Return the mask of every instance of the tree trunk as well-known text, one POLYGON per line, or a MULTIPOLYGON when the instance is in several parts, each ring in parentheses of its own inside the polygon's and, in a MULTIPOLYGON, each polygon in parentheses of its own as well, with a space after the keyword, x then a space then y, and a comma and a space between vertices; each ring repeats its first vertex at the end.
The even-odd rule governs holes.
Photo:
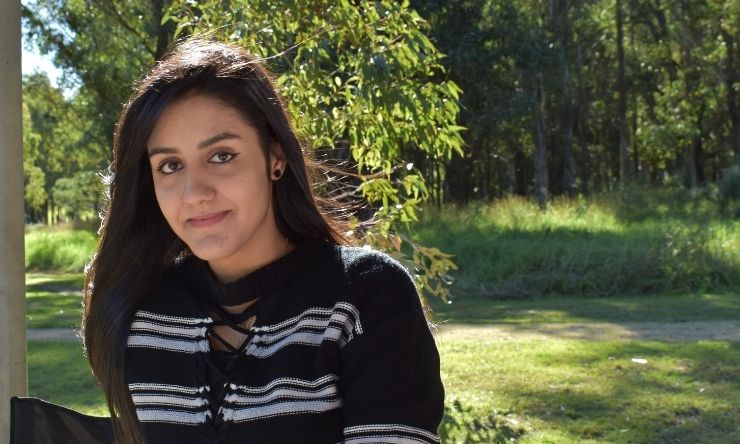
POLYGON ((727 93, 727 106, 731 129, 731 148, 734 155, 734 160, 736 164, 740 164, 740 113, 737 96, 734 85, 740 81, 736 68, 735 37, 723 30, 722 35, 726 45, 726 49, 727 57, 725 65, 726 69, 725 78, 727 93))
POLYGON ((560 19, 558 28, 558 32, 560 45, 560 61, 562 72, 563 104, 562 117, 563 147, 563 165, 561 185, 563 192, 570 198, 575 197, 575 179, 576 169, 573 151, 573 103, 570 67, 568 54, 569 50, 570 30, 568 18, 570 2, 566 0, 563 4, 559 12, 560 19))
POLYGON ((514 153, 514 193, 521 196, 526 196, 527 192, 526 173, 525 174, 526 164, 525 166, 526 160, 523 150, 517 146, 514 153))
POLYGON ((449 192, 449 198, 455 202, 468 203, 470 199, 470 185, 472 165, 472 160, 471 156, 467 156, 463 157, 458 155, 454 155, 447 165, 447 174, 445 178, 446 185, 445 187, 449 192))
POLYGON ((534 180, 535 196, 540 209, 545 209, 547 204, 548 196, 548 182, 547 157, 546 112, 546 99, 541 72, 538 77, 537 103, 535 121, 535 132, 534 136, 535 142, 534 171, 534 180))
POLYGON ((627 95, 626 91, 624 49, 623 20, 621 0, 616 0, 617 49, 618 69, 618 80, 617 84, 618 96, 618 107, 617 112, 619 139, 619 155, 620 177, 622 183, 626 182, 630 176, 630 167, 628 157, 628 138, 626 114, 627 95))
POLYGON ((590 166, 590 156, 588 142, 588 114, 589 102, 587 85, 583 75, 583 68, 584 64, 583 55, 583 36, 580 35, 576 47, 576 58, 575 67, 578 86, 578 95, 576 111, 577 114, 576 125, 577 136, 580 150, 579 161, 580 183, 580 192, 584 195, 589 194, 590 166))
MULTIPOLYGON (((632 143, 631 152, 632 150, 632 164, 633 162, 632 173, 633 177, 640 181, 643 179, 641 172, 639 146, 637 134, 638 126, 638 94, 636 92, 631 95, 631 111, 630 140, 632 143)), ((634 20, 630 20, 630 45, 632 49, 636 48, 636 44, 635 25, 634 20)), ((631 10, 635 10, 635 0, 630 0, 628 6, 631 10)))
POLYGON ((170 37, 174 34, 175 29, 172 22, 168 22, 162 26, 161 22, 165 11, 169 6, 170 2, 165 5, 165 0, 151 0, 151 6, 155 16, 154 20, 157 25, 158 23, 157 34, 157 44, 155 52, 155 57, 158 61, 164 54, 171 43, 170 37))

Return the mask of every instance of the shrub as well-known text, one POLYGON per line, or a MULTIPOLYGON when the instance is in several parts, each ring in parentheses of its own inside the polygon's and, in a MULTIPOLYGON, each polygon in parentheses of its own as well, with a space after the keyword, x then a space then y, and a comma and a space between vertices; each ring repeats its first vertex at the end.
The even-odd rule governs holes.
POLYGON ((96 244, 96 237, 93 232, 84 230, 55 230, 35 229, 25 234, 25 267, 27 271, 56 271, 79 272, 83 271, 85 265, 89 260, 96 244))

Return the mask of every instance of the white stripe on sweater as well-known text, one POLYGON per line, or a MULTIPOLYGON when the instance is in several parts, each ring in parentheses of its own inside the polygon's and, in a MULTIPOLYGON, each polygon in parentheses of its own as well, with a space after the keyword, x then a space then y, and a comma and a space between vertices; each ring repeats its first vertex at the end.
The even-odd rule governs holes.
POLYGON ((142 422, 149 422, 170 423, 188 425, 198 425, 206 422, 210 416, 210 411, 196 412, 177 411, 157 409, 137 409, 137 417, 142 422))
POLYGON ((161 337, 150 334, 134 334, 129 335, 127 347, 137 347, 158 349, 179 352, 195 353, 198 352, 207 352, 211 349, 206 339, 198 340, 179 340, 161 337))
POLYGON ((426 430, 401 424, 369 424, 344 428, 344 434, 350 438, 344 441, 350 443, 389 442, 397 443, 414 442, 428 442, 439 443, 440 439, 439 436, 426 430), (407 441, 402 440, 386 441, 386 438, 401 439, 406 439, 407 441), (365 435, 351 438, 350 435, 365 435), (374 435, 368 436, 369 432, 374 435), (385 438, 383 440, 378 439, 381 437, 385 438))
POLYGON ((243 422, 277 416, 295 414, 318 413, 340 408, 342 404, 341 399, 331 399, 333 400, 290 401, 266 405, 257 407, 237 408, 238 409, 222 408, 224 421, 243 422))

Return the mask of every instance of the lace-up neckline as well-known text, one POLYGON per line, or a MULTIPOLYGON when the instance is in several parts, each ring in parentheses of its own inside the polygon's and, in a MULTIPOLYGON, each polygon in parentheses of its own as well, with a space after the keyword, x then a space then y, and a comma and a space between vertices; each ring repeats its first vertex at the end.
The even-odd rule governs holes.
POLYGON ((221 350, 221 354, 238 355, 243 354, 245 349, 254 333, 253 327, 257 321, 259 311, 281 280, 289 279, 296 273, 300 271, 307 257, 310 257, 314 247, 325 242, 319 240, 305 239, 296 243, 294 248, 283 256, 232 282, 222 283, 213 274, 207 262, 195 257, 189 259, 193 261, 191 281, 200 297, 204 309, 214 321, 208 329, 209 339, 216 341, 227 350, 221 350), (227 326, 242 336, 237 347, 213 330, 219 326, 227 326), (222 307, 241 305, 253 301, 244 311, 237 313, 230 313, 222 307))

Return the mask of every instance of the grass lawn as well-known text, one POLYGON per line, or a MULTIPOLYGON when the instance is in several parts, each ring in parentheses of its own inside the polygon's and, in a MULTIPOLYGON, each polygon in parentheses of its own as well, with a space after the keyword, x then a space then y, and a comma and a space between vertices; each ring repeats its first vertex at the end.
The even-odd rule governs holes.
POLYGON ((82 282, 83 278, 81 273, 51 274, 29 273, 26 276, 27 322, 28 328, 79 328, 82 312, 82 282))
POLYGON ((446 335, 438 339, 442 362, 442 376, 447 392, 447 404, 459 407, 450 409, 443 429, 447 434, 446 442, 494 442, 497 437, 512 436, 522 443, 578 443, 601 442, 624 443, 740 443, 740 344, 725 342, 666 343, 640 341, 596 342, 569 340, 485 342, 446 335), (647 360, 645 364, 634 363, 633 358, 647 360))
POLYGON ((591 298, 568 297, 516 300, 493 300, 489 298, 471 297, 456 299, 449 305, 437 300, 430 300, 434 321, 441 323, 489 324, 494 323, 514 323, 518 324, 541 323, 637 322, 666 322, 732 320, 740 319, 740 292, 723 292, 716 293, 643 295, 631 297, 591 298))
POLYGON ((36 342, 28 342, 28 377, 29 395, 41 398, 54 403, 63 405, 85 413, 103 416, 108 416, 103 394, 96 385, 86 359, 83 355, 81 344, 75 343, 50 342, 46 343, 36 342))

